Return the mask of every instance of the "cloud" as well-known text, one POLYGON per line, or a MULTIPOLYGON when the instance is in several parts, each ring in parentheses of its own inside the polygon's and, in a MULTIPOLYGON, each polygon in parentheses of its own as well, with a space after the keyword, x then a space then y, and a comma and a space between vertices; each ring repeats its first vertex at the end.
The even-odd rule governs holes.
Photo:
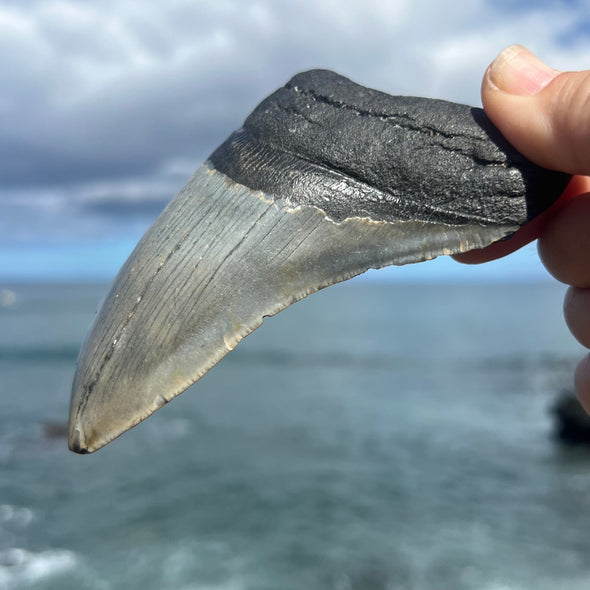
POLYGON ((246 3, 237 0, 197 1, 193 0, 97 1, 52 0, 21 2, 0 0, 0 68, 3 80, 0 102, 0 242, 76 239, 80 236, 142 231, 195 167, 237 126, 261 99, 297 72, 314 66, 334 69, 364 84, 393 93, 434 96, 478 104, 479 81, 487 63, 504 46, 512 42, 525 43, 556 67, 579 68, 586 66, 590 37, 578 23, 587 21, 590 3, 498 0, 444 3, 433 0, 351 0, 293 1, 256 0, 246 3))

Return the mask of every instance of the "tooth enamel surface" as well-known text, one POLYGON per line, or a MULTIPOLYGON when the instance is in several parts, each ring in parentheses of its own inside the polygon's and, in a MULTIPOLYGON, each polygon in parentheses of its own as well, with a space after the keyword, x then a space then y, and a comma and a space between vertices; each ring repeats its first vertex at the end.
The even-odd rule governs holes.
POLYGON ((301 74, 258 106, 242 127, 213 153, 146 233, 117 276, 81 352, 72 390, 69 446, 76 452, 93 452, 153 413, 197 380, 264 320, 309 294, 373 268, 417 262, 482 247, 508 236, 558 198, 569 177, 533 166, 505 142, 480 109, 425 99, 393 97, 359 86, 331 72, 315 71, 301 74))

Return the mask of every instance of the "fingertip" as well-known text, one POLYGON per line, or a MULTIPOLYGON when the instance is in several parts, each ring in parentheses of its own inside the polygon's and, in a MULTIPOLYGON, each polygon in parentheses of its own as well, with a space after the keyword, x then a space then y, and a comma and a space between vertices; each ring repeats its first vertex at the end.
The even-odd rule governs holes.
POLYGON ((507 47, 501 51, 488 68, 484 77, 484 83, 486 90, 500 90, 511 95, 526 96, 532 96, 536 94, 551 82, 560 72, 544 63, 533 53, 524 46, 515 44, 507 47))
POLYGON ((500 52, 487 69, 484 75, 481 88, 481 96, 484 109, 492 121, 513 146, 534 162, 550 169, 551 159, 546 157, 544 148, 551 130, 550 122, 546 110, 540 107, 536 96, 556 78, 560 72, 544 64, 539 58, 526 48, 520 45, 511 45, 500 52))
POLYGON ((481 89, 481 97, 485 112, 500 131, 513 146, 530 160, 543 167, 579 175, 590 174, 590 159, 588 155, 588 138, 590 134, 590 71, 570 72, 560 72, 546 65, 530 52, 521 46, 511 46, 499 54, 488 68, 483 78, 481 89))

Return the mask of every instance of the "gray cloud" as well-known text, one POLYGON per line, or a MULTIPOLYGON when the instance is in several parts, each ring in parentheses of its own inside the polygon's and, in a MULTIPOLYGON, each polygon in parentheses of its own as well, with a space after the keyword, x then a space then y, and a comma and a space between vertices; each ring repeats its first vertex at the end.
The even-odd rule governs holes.
POLYGON ((435 96, 472 103, 478 102, 478 84, 486 64, 503 45, 516 41, 527 44, 558 67, 582 67, 590 45, 588 35, 580 34, 576 23, 589 13, 589 2, 522 2, 474 0, 468 3, 440 3, 435 0, 373 0, 297 2, 218 0, 214 2, 187 0, 142 2, 47 0, 30 2, 0 1, 0 69, 3 81, 0 96, 0 223, 1 241, 77 236, 89 232, 119 232, 124 227, 142 228, 180 187, 183 180, 242 120, 261 99, 299 70, 327 66, 368 85, 395 93, 435 96), (575 43, 564 44, 563 36, 578 30, 575 43), (142 219, 139 224, 114 223, 113 219, 142 219), (170 172, 177 162, 184 162, 180 171, 170 172), (509 16, 518 3, 518 19, 509 16))

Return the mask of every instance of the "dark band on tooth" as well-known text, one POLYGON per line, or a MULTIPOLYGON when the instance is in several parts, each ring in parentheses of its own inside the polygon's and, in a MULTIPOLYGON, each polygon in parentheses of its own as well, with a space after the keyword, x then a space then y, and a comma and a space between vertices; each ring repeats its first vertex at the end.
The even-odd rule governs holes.
POLYGON ((527 160, 506 141, 481 109, 434 99, 394 96, 366 88, 330 71, 314 70, 299 74, 261 103, 245 121, 243 128, 232 134, 210 157, 213 166, 237 182, 284 200, 292 205, 311 205, 319 208, 337 222, 352 217, 366 217, 378 221, 421 221, 454 224, 523 224, 551 204, 562 192, 569 179, 568 175, 540 168, 527 160))

